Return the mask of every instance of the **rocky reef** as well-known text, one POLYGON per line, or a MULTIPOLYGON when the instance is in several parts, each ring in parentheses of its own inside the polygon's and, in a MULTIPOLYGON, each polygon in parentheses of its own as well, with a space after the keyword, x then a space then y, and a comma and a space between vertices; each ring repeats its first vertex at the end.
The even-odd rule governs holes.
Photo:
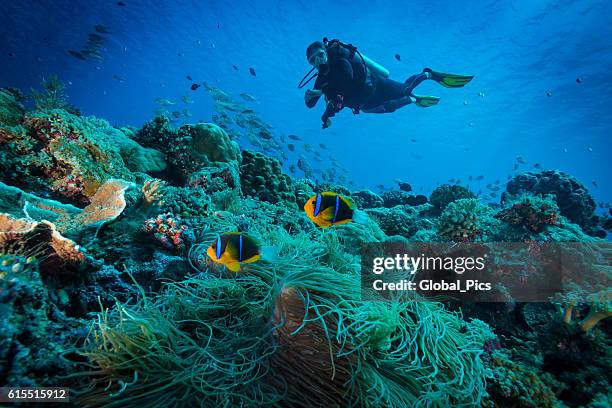
POLYGON ((76 111, 42 106, 27 113, 13 92, 0 90, 0 386, 69 386, 76 391, 76 403, 89 406, 419 406, 519 406, 605 406, 611 390, 605 355, 610 349, 609 305, 563 302, 536 307, 509 302, 498 305, 464 307, 449 301, 376 302, 363 300, 360 285, 360 249, 363 242, 604 242, 588 235, 593 222, 593 201, 582 184, 564 172, 525 173, 509 181, 501 209, 486 205, 464 186, 441 185, 428 197, 397 190, 382 194, 287 176, 278 160, 258 151, 242 150, 223 128, 208 122, 174 128, 167 117, 156 117, 138 130, 114 127, 102 119, 78 115, 76 111), (218 236, 233 231, 247 233, 275 252, 233 274, 207 256, 207 249, 218 236), (304 215, 303 205, 315 192, 336 191, 353 203, 362 219, 321 230, 304 215))
POLYGON ((594 213, 596 206, 595 202, 584 185, 574 177, 561 171, 550 170, 546 170, 538 173, 533 173, 529 172, 517 175, 510 180, 506 186, 506 190, 502 195, 502 201, 506 202, 510 201, 520 195, 526 193, 545 195, 551 195, 554 199, 562 215, 583 228, 588 231, 597 222, 594 213))

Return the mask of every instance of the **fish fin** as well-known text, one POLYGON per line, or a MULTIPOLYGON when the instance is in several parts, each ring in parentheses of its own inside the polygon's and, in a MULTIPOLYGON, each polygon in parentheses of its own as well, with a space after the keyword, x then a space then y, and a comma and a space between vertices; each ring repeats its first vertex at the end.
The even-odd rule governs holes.
POLYGON ((216 253, 214 248, 213 250, 212 244, 207 250, 207 255, 214 261, 218 261, 216 257, 216 253))
POLYGON ((256 255, 255 255, 242 261, 242 263, 253 263, 261 259, 262 257, 262 255, 258 254, 256 255))
POLYGON ((322 220, 330 222, 334 217, 334 212, 335 208, 332 206, 331 206, 320 212, 320 216, 322 220))
POLYGON ((340 196, 340 199, 344 202, 345 202, 349 209, 353 210, 355 209, 355 205, 353 201, 350 199, 346 197, 342 196, 340 196))
POLYGON ((224 265, 228 268, 226 269, 228 269, 233 272, 237 272, 241 270, 240 269, 241 266, 239 262, 230 262, 224 265))

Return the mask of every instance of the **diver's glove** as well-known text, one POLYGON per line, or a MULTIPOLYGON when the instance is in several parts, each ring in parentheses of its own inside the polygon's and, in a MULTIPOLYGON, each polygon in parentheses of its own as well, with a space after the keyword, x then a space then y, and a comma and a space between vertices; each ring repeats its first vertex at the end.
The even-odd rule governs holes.
POLYGON ((313 89, 313 90, 307 89, 304 96, 305 102, 308 106, 312 103, 314 106, 313 100, 318 98, 322 95, 322 91, 313 89))
POLYGON ((338 95, 334 100, 329 100, 327 104, 326 109, 322 117, 323 124, 321 128, 325 129, 331 126, 331 122, 330 118, 340 111, 343 107, 343 102, 344 98, 342 95, 338 95))

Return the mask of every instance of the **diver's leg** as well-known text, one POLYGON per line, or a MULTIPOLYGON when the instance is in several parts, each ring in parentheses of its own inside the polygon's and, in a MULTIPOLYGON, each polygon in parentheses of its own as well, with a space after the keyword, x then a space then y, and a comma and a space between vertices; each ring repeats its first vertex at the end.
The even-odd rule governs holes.
POLYGON ((421 83, 425 80, 431 78, 431 75, 427 72, 421 72, 423 73, 416 74, 408 78, 404 83, 406 86, 406 91, 408 95, 411 94, 414 89, 415 88, 421 83))
POLYGON ((361 110, 365 113, 389 113, 393 112, 398 109, 411 103, 415 103, 416 99, 411 96, 404 97, 388 101, 386 101, 380 105, 363 107, 361 110))

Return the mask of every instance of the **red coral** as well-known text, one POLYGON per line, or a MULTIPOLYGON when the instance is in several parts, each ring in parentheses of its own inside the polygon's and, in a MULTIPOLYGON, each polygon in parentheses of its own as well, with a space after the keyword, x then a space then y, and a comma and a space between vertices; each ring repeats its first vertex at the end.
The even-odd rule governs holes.
POLYGON ((558 220, 558 213, 556 208, 546 203, 537 203, 527 199, 519 203, 516 203, 509 208, 501 211, 495 217, 513 225, 521 225, 530 231, 535 233, 542 232, 547 225, 556 225, 558 220))
POLYGON ((193 234, 186 225, 181 225, 181 218, 170 213, 164 213, 166 214, 161 214, 154 218, 146 220, 144 227, 145 231, 153 233, 156 240, 166 249, 176 251, 184 251, 188 245, 193 242, 193 234))

